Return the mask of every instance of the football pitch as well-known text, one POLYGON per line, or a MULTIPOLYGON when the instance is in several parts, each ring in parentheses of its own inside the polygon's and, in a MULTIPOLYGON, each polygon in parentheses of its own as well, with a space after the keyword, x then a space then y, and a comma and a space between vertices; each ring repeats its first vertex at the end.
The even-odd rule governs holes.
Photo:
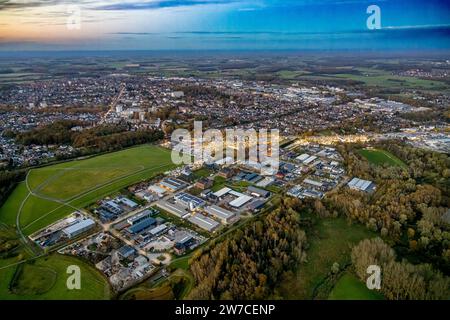
POLYGON ((376 165, 380 165, 387 164, 393 166, 406 167, 406 164, 401 160, 387 151, 379 149, 362 149, 358 152, 371 163, 372 163, 376 165))
POLYGON ((121 151, 80 160, 71 161, 40 168, 30 170, 25 181, 20 183, 0 209, 0 221, 12 226, 19 226, 23 233, 28 235, 52 223, 79 208, 83 208, 100 198, 117 191, 127 186, 152 177, 175 167, 171 160, 170 150, 150 145, 145 145, 121 151))

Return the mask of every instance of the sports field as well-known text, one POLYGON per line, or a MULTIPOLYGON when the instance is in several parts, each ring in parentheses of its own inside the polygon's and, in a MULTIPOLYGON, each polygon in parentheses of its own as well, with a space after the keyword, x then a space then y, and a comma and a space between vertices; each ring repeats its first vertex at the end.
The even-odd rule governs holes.
POLYGON ((18 220, 21 229, 24 234, 28 235, 63 217, 79 208, 83 208, 98 199, 114 192, 129 185, 152 177, 175 167, 171 161, 170 151, 156 146, 145 145, 117 152, 81 160, 67 162, 50 166, 31 170, 28 175, 26 181, 20 183, 0 209, 0 221, 12 226, 16 225, 18 220))
POLYGON ((401 160, 387 151, 379 149, 362 149, 358 151, 358 152, 371 163, 378 165, 389 164, 387 165, 395 166, 406 167, 406 164, 401 160))

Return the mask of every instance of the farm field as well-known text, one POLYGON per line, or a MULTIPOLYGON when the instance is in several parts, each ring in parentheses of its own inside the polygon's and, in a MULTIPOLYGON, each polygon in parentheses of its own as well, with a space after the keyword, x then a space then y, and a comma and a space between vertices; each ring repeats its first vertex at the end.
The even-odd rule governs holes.
POLYGON ((31 170, 25 182, 20 183, 0 209, 0 222, 15 226, 17 214, 20 214, 19 224, 23 232, 28 235, 63 217, 78 208, 85 207, 99 198, 106 196, 129 185, 152 177, 175 167, 171 162, 170 151, 156 146, 146 145, 108 154, 81 160, 72 161, 41 168, 31 170))
MULTIPOLYGON (((56 300, 60 299, 75 300, 100 300, 109 299, 111 295, 110 287, 107 281, 100 272, 93 267, 79 259, 73 257, 56 254, 52 254, 20 265, 8 267, 0 270, 0 300, 12 299, 17 300, 56 300), (81 290, 69 290, 66 285, 67 277, 66 269, 71 265, 76 265, 80 267, 81 273, 81 290)), ((2 265, 7 260, 1 260, 2 265)))
POLYGON ((366 287, 364 283, 357 279, 354 275, 345 272, 337 282, 335 286, 331 292, 329 298, 331 300, 382 300, 383 296, 378 292, 374 290, 370 290, 366 287))
POLYGON ((371 163, 376 165, 380 165, 387 164, 393 166, 407 167, 406 166, 406 164, 401 160, 387 151, 378 149, 362 149, 358 152, 371 163))
POLYGON ((351 262, 350 254, 352 246, 356 245, 360 241, 367 238, 371 238, 375 235, 362 225, 354 224, 349 225, 346 219, 342 218, 331 218, 319 219, 312 215, 311 217, 315 225, 307 235, 310 246, 307 252, 307 262, 300 265, 294 282, 288 281, 282 284, 280 290, 285 298, 290 299, 313 299, 317 298, 322 299, 328 297, 328 292, 324 297, 321 288, 326 282, 326 276, 330 271, 333 263, 337 262, 342 268, 351 262))

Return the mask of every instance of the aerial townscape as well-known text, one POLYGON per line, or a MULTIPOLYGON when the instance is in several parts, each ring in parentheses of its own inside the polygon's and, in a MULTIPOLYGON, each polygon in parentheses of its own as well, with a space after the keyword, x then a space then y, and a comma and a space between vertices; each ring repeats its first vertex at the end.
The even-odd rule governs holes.
MULTIPOLYGON (((437 50, 340 51, 310 50, 195 51, 99 50, 51 50, 53 46, 21 51, 0 38, 0 300, 428 300, 449 300, 450 292, 450 64, 448 48, 437 50), (268 172, 249 156, 253 147, 277 156, 275 171, 268 172), (194 129, 200 122, 203 131, 225 136, 229 132, 242 132, 244 136, 226 142, 195 137, 194 129), (68 285, 68 270, 75 265, 81 272, 81 285, 75 290, 68 285), (381 268, 381 283, 372 288, 367 279, 371 265, 381 268), (277 140, 266 139, 256 147, 251 135, 261 136, 262 129, 279 133, 277 140), (182 129, 192 134, 192 140, 182 141, 172 138, 182 129), (210 149, 216 150, 210 158, 202 156, 210 149), (174 154, 190 161, 175 162, 174 154), (241 151, 245 158, 240 160, 232 157, 241 151)), ((200 42, 209 40, 207 31, 188 33, 200 42)), ((157 2, 163 10, 170 10, 171 1, 157 2)), ((235 33, 219 32, 219 43, 235 33)), ((0 2, 0 16, 11 9, 0 2)), ((124 10, 118 5, 97 10, 124 10)), ((128 36, 150 36, 136 31, 128 36)), ((240 37, 250 37, 244 30, 240 37)))

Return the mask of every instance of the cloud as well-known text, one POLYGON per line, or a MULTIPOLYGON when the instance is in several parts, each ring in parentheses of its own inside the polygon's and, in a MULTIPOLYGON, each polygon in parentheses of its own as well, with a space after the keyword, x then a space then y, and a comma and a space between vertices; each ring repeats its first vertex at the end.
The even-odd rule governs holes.
POLYGON ((204 5, 220 5, 233 3, 240 2, 244 2, 237 0, 164 0, 160 1, 154 0, 156 1, 121 1, 116 3, 100 5, 94 7, 94 9, 99 10, 110 10, 114 11, 131 10, 143 10, 156 9, 171 8, 184 7, 204 5))
POLYGON ((131 35, 138 36, 153 35, 157 35, 161 33, 145 32, 112 32, 114 33, 109 33, 107 34, 116 35, 131 35))
POLYGON ((96 2, 92 0, 77 0, 79 1, 73 0, 34 0, 30 1, 12 0, 0 0, 0 11, 12 10, 36 8, 41 7, 50 7, 58 5, 83 5, 92 4, 96 2))

